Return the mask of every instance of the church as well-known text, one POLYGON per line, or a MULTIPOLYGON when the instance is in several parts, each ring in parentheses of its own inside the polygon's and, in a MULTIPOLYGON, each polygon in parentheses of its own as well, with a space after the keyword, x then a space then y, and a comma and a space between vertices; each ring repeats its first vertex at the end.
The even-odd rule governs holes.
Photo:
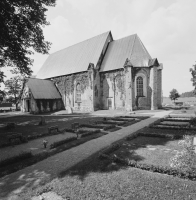
POLYGON ((79 43, 56 52, 49 55, 45 62, 38 73, 35 79, 29 79, 24 86, 21 97, 21 111, 35 113, 71 108, 76 111, 89 112, 105 109, 118 109, 130 111, 141 109, 148 109, 155 110, 161 107, 162 103, 162 73, 163 65, 159 62, 157 58, 152 58, 140 39, 137 34, 131 35, 114 41, 111 31, 109 31, 79 43))

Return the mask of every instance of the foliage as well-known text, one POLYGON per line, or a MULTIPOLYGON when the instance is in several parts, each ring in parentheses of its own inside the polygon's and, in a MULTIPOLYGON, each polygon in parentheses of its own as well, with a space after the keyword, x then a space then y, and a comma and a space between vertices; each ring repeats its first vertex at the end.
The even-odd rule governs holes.
POLYGON ((31 156, 29 158, 21 160, 21 162, 17 162, 12 164, 13 165, 2 167, 0 170, 0 178, 5 175, 9 174, 22 169, 28 166, 32 165, 45 159, 56 154, 74 147, 82 144, 88 141, 102 136, 108 133, 101 132, 100 134, 93 135, 89 137, 87 137, 77 140, 77 137, 76 140, 72 143, 68 143, 67 145, 57 146, 54 150, 46 152, 45 151, 31 156))
POLYGON ((5 91, 1 91, 0 89, 0 103, 3 101, 6 95, 6 92, 5 91))
POLYGON ((52 149, 67 143, 78 139, 75 137, 68 137, 70 138, 66 138, 66 139, 55 142, 50 145, 50 149, 52 149))
POLYGON ((175 100, 178 100, 176 99, 180 97, 180 96, 177 90, 176 89, 172 89, 170 92, 169 98, 175 102, 175 100))
POLYGON ((194 118, 191 118, 190 123, 189 121, 190 125, 196 126, 196 117, 192 117, 194 118))
POLYGON ((179 141, 179 145, 182 147, 182 151, 178 152, 171 160, 171 167, 181 170, 185 172, 196 172, 196 153, 194 151, 193 140, 193 136, 191 136, 185 135, 183 140, 179 141))
POLYGON ((55 0, 44 0, 40 1, 36 0, 32 1, 24 0, 25 1, 11 0, 0 0, 0 25, 1 29, 0 46, 0 56, 1 54, 0 63, 0 67, 10 66, 18 68, 21 74, 25 73, 29 75, 32 72, 28 65, 32 65, 33 60, 28 56, 33 54, 33 50, 39 53, 47 54, 50 47, 50 43, 44 40, 43 32, 42 27, 49 24, 46 19, 47 6, 55 6, 55 0))
POLYGON ((90 131, 86 131, 80 135, 82 136, 80 137, 87 137, 87 136, 95 134, 100 132, 100 130, 98 129, 90 131))
POLYGON ((182 137, 182 135, 169 134, 157 133, 144 133, 140 132, 139 134, 138 132, 138 136, 151 137, 165 138, 172 139, 181 139, 182 137))
MULTIPOLYGON (((191 170, 187 171, 184 170, 180 168, 176 168, 172 166, 170 167, 161 166, 161 165, 158 166, 146 163, 136 162, 138 161, 128 159, 126 158, 122 158, 116 155, 117 154, 111 155, 110 154, 112 153, 118 149, 119 149, 120 145, 121 144, 117 144, 110 146, 101 152, 100 151, 99 158, 102 159, 107 159, 113 162, 132 167, 136 168, 153 172, 157 172, 159 173, 171 175, 192 180, 196 180, 196 171, 191 170)), ((139 134, 135 134, 130 136, 126 139, 131 140, 137 137, 138 135, 139 134)), ((168 137, 167 135, 166 137, 168 137)), ((157 136, 158 138, 158 135, 157 136)))
POLYGON ((119 91, 120 92, 121 92, 121 99, 123 99, 123 95, 125 95, 125 84, 124 73, 126 73, 122 70, 118 71, 120 70, 116 70, 116 71, 103 74, 102 74, 101 78, 103 82, 104 77, 105 78, 109 78, 112 83, 112 88, 116 95, 117 95, 117 92, 119 91), (117 91, 117 88, 118 90, 118 91, 117 91))
POLYGON ((22 87, 24 79, 20 76, 18 75, 16 76, 15 76, 5 81, 5 89, 7 93, 10 97, 9 101, 10 101, 15 104, 16 104, 16 110, 18 107, 18 101, 19 97, 22 87))
POLYGON ((189 92, 185 92, 180 95, 182 97, 195 97, 194 92, 195 91, 191 91, 189 92))
POLYGON ((102 122, 93 122, 96 124, 83 124, 79 125, 82 127, 95 128, 106 130, 111 129, 117 127, 114 125, 110 125, 106 124, 102 125, 104 124, 98 124, 102 122))
POLYGON ((196 94, 196 64, 192 66, 194 67, 192 68, 190 68, 190 70, 192 77, 191 81, 193 82, 193 86, 195 87, 193 93, 196 94))
POLYGON ((53 80, 58 86, 59 87, 62 94, 66 92, 68 95, 73 93, 74 89, 74 84, 76 83, 80 83, 81 87, 81 92, 85 93, 84 92, 84 90, 90 86, 92 86, 91 75, 91 73, 90 72, 86 72, 84 73, 74 74, 67 76, 60 77, 56 78, 53 80))
MULTIPOLYGON (((4 76, 5 78, 4 72, 0 71, 0 83, 3 82, 4 82, 4 76)), ((0 89, 0 91, 1 91, 1 90, 0 89)))
POLYGON ((18 162, 19 162, 25 159, 32 157, 32 153, 30 152, 23 152, 18 155, 5 159, 0 161, 0 167, 1 167, 12 164, 18 162))

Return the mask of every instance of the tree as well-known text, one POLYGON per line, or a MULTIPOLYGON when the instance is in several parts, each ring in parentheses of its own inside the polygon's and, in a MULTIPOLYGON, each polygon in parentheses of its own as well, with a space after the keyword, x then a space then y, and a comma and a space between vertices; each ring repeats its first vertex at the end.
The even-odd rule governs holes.
POLYGON ((175 102, 175 100, 178 100, 176 99, 180 97, 180 96, 177 90, 176 89, 172 89, 170 92, 169 98, 175 102))
MULTIPOLYGON (((0 68, 7 66, 15 67, 19 69, 20 73, 30 75, 31 72, 30 65, 32 65, 33 60, 28 56, 33 54, 33 50, 39 53, 47 54, 50 48, 51 43, 44 40, 43 32, 42 27, 49 24, 46 19, 46 15, 45 14, 47 10, 47 6, 55 6, 56 0, 1 0, 0 3, 0 51, 0 68)), ((0 69, 0 82, 4 81, 3 80, 3 74, 0 69)))
POLYGON ((194 67, 189 69, 191 70, 190 71, 192 75, 191 81, 193 82, 193 86, 195 87, 193 93, 196 94, 196 64, 192 66, 194 67))
POLYGON ((0 103, 2 103, 6 95, 6 92, 5 91, 1 91, 0 89, 0 103))
POLYGON ((7 93, 9 96, 8 100, 12 103, 14 103, 16 106, 16 111, 18 108, 18 103, 19 97, 22 87, 24 79, 24 78, 18 75, 16 76, 15 76, 10 79, 5 81, 5 89, 7 93))
POLYGON ((185 92, 180 95, 182 97, 195 97, 194 93, 192 92, 194 91, 189 91, 191 92, 185 92))

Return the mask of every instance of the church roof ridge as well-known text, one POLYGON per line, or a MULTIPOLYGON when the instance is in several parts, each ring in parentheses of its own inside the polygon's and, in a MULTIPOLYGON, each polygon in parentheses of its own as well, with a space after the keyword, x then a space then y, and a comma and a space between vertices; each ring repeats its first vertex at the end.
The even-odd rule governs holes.
POLYGON ((107 33, 109 34, 110 33, 111 35, 111 31, 107 31, 105 32, 92 37, 79 42, 72 45, 66 47, 62 49, 56 51, 50 54, 51 55, 59 52, 72 47, 81 43, 88 41, 97 37, 103 35, 107 33))
POLYGON ((93 64, 97 65, 99 59, 102 51, 107 40, 107 39, 110 35, 113 40, 112 36, 111 31, 107 31, 107 32, 101 34, 93 37, 71 46, 63 49, 52 54, 50 54, 44 63, 42 67, 38 72, 36 77, 44 79, 49 78, 76 73, 84 71, 88 71, 87 70, 89 63, 93 63, 93 64))

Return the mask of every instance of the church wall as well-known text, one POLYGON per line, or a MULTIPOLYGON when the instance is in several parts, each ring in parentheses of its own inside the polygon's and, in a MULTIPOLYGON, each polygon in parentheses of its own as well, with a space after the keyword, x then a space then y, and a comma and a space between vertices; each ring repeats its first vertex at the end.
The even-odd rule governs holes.
POLYGON ((73 104, 73 110, 78 111, 90 112, 93 111, 93 96, 92 89, 89 87, 84 90, 85 91, 81 93, 81 102, 77 102, 76 99, 76 86, 74 89, 73 104))
POLYGON ((157 104, 158 108, 161 108, 162 106, 162 64, 160 64, 159 68, 158 66, 157 77, 157 104))
POLYGON ((100 92, 101 94, 101 98, 102 108, 105 109, 125 109, 125 85, 124 70, 118 70, 114 71, 101 73, 100 77, 101 87, 100 86, 101 90, 100 92))
POLYGON ((105 54, 107 50, 109 43, 113 40, 111 35, 109 34, 107 38, 104 46, 102 51, 98 62, 94 70, 93 85, 93 92, 94 106, 94 110, 97 110, 104 109, 103 100, 102 102, 103 92, 103 81, 101 77, 101 73, 99 71, 100 68, 105 54))
POLYGON ((76 74, 69 75, 55 78, 52 79, 61 94, 65 109, 68 109, 70 106, 73 110, 78 111, 90 112, 94 110, 93 103, 93 71, 94 70, 90 69, 88 71, 76 74), (77 94, 80 94, 80 100, 77 99, 77 94), (80 92, 77 92, 77 88, 76 90, 78 84, 80 85, 78 91, 80 92))
POLYGON ((142 68, 138 69, 137 67, 136 72, 134 79, 134 87, 133 94, 134 92, 133 106, 134 110, 139 109, 150 109, 151 103, 151 90, 149 86, 150 81, 149 80, 150 76, 150 72, 149 68, 142 68), (137 100, 137 93, 136 84, 137 86, 136 80, 140 75, 143 79, 143 91, 144 97, 139 97, 137 100))
POLYGON ((157 103, 157 70, 158 72, 157 67, 158 66, 154 66, 150 68, 150 84, 149 84, 151 91, 151 110, 156 110, 158 108, 157 103))
POLYGON ((100 100, 101 96, 101 84, 100 75, 99 71, 95 69, 94 74, 94 87, 93 85, 94 89, 93 91, 94 95, 93 93, 94 99, 94 110, 98 110, 102 109, 103 106, 100 100))

